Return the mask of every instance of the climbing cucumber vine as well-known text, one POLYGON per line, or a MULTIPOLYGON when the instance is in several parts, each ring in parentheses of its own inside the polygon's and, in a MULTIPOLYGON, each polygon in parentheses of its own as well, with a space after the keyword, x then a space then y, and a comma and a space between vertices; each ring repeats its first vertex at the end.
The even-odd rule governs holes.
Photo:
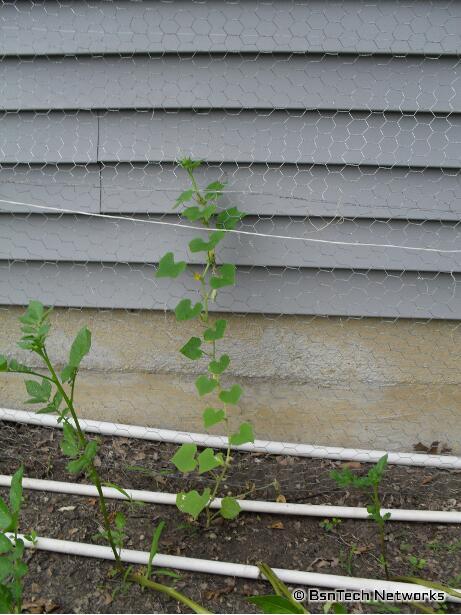
MULTIPOLYGON (((235 285, 236 269, 234 264, 218 263, 216 249, 228 231, 234 229, 245 215, 236 208, 219 209, 218 203, 225 185, 218 181, 210 183, 203 190, 199 188, 194 172, 202 163, 187 158, 179 162, 188 175, 192 186, 177 198, 175 208, 182 207, 180 214, 190 222, 201 224, 207 232, 207 238, 197 237, 188 242, 190 253, 203 253, 205 262, 201 271, 192 273, 196 282, 199 301, 192 303, 190 299, 182 299, 175 308, 176 319, 180 322, 198 319, 204 328, 201 335, 192 337, 179 349, 182 355, 192 361, 206 360, 208 370, 194 381, 199 397, 214 396, 214 401, 203 409, 203 422, 206 429, 223 422, 227 436, 227 451, 223 454, 208 447, 199 453, 194 443, 184 443, 172 457, 172 462, 181 473, 190 473, 196 471, 201 475, 208 474, 212 479, 212 486, 206 488, 200 493, 196 490, 179 493, 176 500, 178 509, 196 519, 205 510, 207 527, 218 514, 227 519, 233 519, 240 513, 240 507, 235 497, 223 496, 220 510, 214 513, 210 512, 210 504, 218 496, 232 462, 231 447, 254 441, 252 426, 247 422, 242 423, 235 433, 231 431, 229 421, 231 410, 239 401, 244 392, 238 383, 224 389, 221 378, 231 363, 228 354, 218 354, 218 343, 224 336, 229 322, 222 318, 212 319, 209 312, 210 304, 215 302, 220 289, 235 285)), ((167 252, 160 261, 156 275, 157 278, 176 278, 187 270, 185 261, 176 262, 172 252, 167 252)))

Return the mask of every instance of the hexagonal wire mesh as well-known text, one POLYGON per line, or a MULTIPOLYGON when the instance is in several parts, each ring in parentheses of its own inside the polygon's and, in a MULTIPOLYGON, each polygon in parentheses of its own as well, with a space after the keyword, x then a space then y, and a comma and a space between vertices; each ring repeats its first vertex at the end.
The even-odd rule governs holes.
MULTIPOLYGON (((233 361, 230 374, 246 380, 248 397, 238 411, 262 428, 261 438, 402 451, 460 452, 458 411, 460 376, 458 365, 461 255, 460 92, 461 6, 455 2, 269 1, 199 1, 29 2, 3 1, 0 10, 0 103, 3 111, 0 120, 0 301, 3 306, 24 305, 31 297, 64 309, 55 316, 65 332, 51 342, 57 360, 62 362, 68 326, 89 320, 101 336, 89 368, 129 388, 107 399, 100 416, 122 421, 192 429, 196 424, 186 396, 194 396, 193 381, 204 365, 182 360, 177 351, 188 330, 177 327, 169 314, 181 297, 196 297, 193 275, 167 281, 154 278, 159 259, 169 249, 196 268, 204 258, 187 250, 188 243, 198 232, 171 207, 189 180, 176 161, 184 155, 204 161, 196 176, 201 187, 212 181, 226 182, 220 207, 238 206, 248 216, 222 241, 218 261, 237 264, 237 286, 222 291, 211 310, 231 314, 230 336, 223 346, 233 361), (149 333, 149 318, 162 335, 149 333), (142 384, 140 372, 152 379, 142 384), (118 347, 107 341, 114 334, 118 347)), ((88 414, 97 414, 90 402, 88 414)))

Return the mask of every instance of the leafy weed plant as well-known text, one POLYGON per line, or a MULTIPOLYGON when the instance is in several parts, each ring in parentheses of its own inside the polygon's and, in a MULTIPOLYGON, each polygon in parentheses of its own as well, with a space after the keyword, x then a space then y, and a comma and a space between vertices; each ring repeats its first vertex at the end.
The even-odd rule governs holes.
POLYGON ((387 466, 387 455, 384 455, 368 472, 365 476, 357 476, 347 467, 340 471, 335 470, 331 472, 331 477, 342 487, 354 487, 368 494, 369 498, 369 502, 367 508, 370 518, 374 520, 378 529, 381 550, 380 561, 385 573, 386 579, 390 578, 385 537, 385 525, 391 516, 390 513, 382 513, 382 507, 379 490, 381 481, 387 466))
POLYGON ((329 519, 326 519, 322 520, 319 524, 322 529, 326 532, 333 532, 342 522, 342 520, 338 518, 333 518, 329 519))
MULTIPOLYGON (((15 360, 9 360, 0 354, 0 371, 17 373, 35 377, 24 381, 29 398, 26 403, 39 406, 38 413, 52 413, 58 415, 58 421, 62 424, 63 434, 60 446, 63 453, 69 460, 67 468, 70 474, 77 475, 84 472, 97 489, 103 529, 100 534, 109 544, 112 551, 117 572, 121 574, 124 580, 164 593, 184 604, 198 613, 209 613, 203 607, 169 586, 153 581, 145 575, 135 574, 123 564, 120 553, 124 543, 126 519, 124 513, 118 512, 112 520, 103 492, 103 485, 116 488, 130 501, 128 494, 121 488, 111 482, 103 482, 94 462, 100 445, 98 440, 87 437, 80 424, 74 401, 76 381, 82 360, 89 353, 91 346, 91 333, 85 326, 78 332, 71 346, 67 363, 60 372, 53 364, 48 353, 46 344, 51 326, 49 318, 52 309, 46 309, 39 301, 31 301, 26 312, 20 319, 23 336, 18 343, 19 348, 32 352, 40 358, 47 373, 43 374, 15 360)), ((6 525, 17 532, 16 518, 20 499, 16 479, 11 511, 13 521, 4 521, 6 525)), ((24 565, 16 565, 13 581, 20 578, 25 571, 24 565)), ((14 539, 16 553, 22 553, 24 546, 19 539, 14 539)), ((18 601, 18 586, 13 584, 11 590, 16 605, 18 601)), ((0 505, 4 518, 9 519, 6 512, 0 505)), ((149 574, 152 566, 153 555, 150 561, 149 574)))
MULTIPOLYGON (((24 542, 18 534, 19 530, 19 520, 22 501, 22 487, 23 469, 21 466, 12 478, 8 503, 0 498, 0 613, 22 613, 23 577, 27 574, 28 568, 23 559, 25 547, 24 542)), ((33 533, 24 537, 30 541, 34 542, 35 536, 33 533)))

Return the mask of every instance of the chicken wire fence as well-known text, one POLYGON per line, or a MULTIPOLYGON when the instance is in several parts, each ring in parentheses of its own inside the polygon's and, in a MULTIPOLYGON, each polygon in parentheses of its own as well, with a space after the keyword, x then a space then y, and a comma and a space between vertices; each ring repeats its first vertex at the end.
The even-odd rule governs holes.
MULTIPOLYGON (((165 376, 175 382, 181 404, 205 365, 181 359, 177 352, 189 333, 188 325, 177 327, 170 313, 182 297, 197 298, 193 274, 204 259, 187 248, 191 238, 207 235, 173 208, 177 196, 189 187, 187 175, 177 162, 183 157, 204 161, 196 173, 200 188, 216 180, 225 184, 219 208, 237 207, 247 215, 218 247, 218 262, 237 264, 236 287, 223 288, 211 310, 231 314, 230 333, 223 346, 232 358, 231 378, 246 377, 249 406, 243 397, 238 415, 268 426, 262 437, 270 438, 275 413, 287 427, 271 439, 302 441, 320 445, 345 443, 350 447, 437 454, 459 453, 459 344, 461 245, 460 112, 460 5, 453 2, 212 2, 15 2, 0 5, 0 163, 0 302, 3 307, 23 305, 33 298, 89 317, 125 329, 122 353, 128 357, 126 371, 165 376), (165 346, 137 359, 140 314, 165 330, 165 346), (192 265, 188 274, 172 281, 154 277, 160 258, 168 251, 192 265)), ((122 399, 124 412, 112 407, 113 420, 129 423, 130 404, 136 417, 156 406, 161 427, 171 425, 171 405, 164 395, 151 396, 160 385, 156 380, 153 389, 138 390, 135 402, 122 399)), ((111 373, 115 383, 123 364, 96 343, 95 356, 87 368, 111 373)), ((62 335, 51 342, 58 362, 66 360, 62 335)), ((185 408, 185 426, 193 422, 185 408)), ((57 329, 66 317, 58 313, 57 329)))

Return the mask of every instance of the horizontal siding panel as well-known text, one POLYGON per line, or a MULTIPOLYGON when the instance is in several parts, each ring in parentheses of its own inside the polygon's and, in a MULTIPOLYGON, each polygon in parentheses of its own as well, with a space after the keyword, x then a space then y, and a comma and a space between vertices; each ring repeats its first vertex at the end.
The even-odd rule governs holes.
MULTIPOLYGON (((241 210, 253 215, 351 217, 374 218, 427 219, 455 221, 461 218, 461 172, 435 169, 421 169, 296 165, 269 166, 257 164, 241 167, 234 164, 224 164, 216 166, 204 166, 196 172, 200 185, 204 186, 217 179, 228 182, 220 204, 224 207, 237 205, 241 210)), ((60 209, 99 213, 99 199, 103 213, 171 213, 176 196, 188 186, 188 178, 172 163, 137 165, 122 163, 113 166, 107 166, 39 165, 0 166, 0 198, 43 205, 60 209)), ((20 213, 25 211, 40 212, 36 208, 0 202, 0 210, 20 213)))
POLYGON ((212 107, 239 108, 333 109, 461 112, 461 90, 455 86, 460 83, 461 63, 458 58, 429 59, 410 57, 310 56, 243 56, 237 55, 180 57, 176 55, 151 57, 79 57, 18 59, 6 57, 0 63, 0 108, 17 110, 93 108, 208 108, 212 107))
POLYGON ((80 112, 73 114, 57 112, 37 114, 29 112, 5 113, 0 115, 0 163, 85 163, 96 162, 97 156, 98 120, 96 116, 90 113, 80 112))
MULTIPOLYGON (((446 274, 418 274, 409 272, 398 274, 387 274, 383 272, 353 272, 345 270, 325 271, 305 269, 301 271, 251 268, 238 271, 238 285, 230 290, 224 289, 219 293, 217 304, 210 304, 210 310, 228 311, 246 313, 320 314, 330 316, 461 319, 461 278, 446 274)), ((98 264, 10 263, 0 262, 0 305, 26 305, 32 297, 49 305, 79 307, 137 309, 173 309, 181 297, 197 298, 193 280, 184 288, 184 278, 177 280, 155 280, 153 266, 133 266, 118 264, 114 267, 98 264)))
POLYGON ((84 2, 74 0, 65 3, 51 2, 26 2, 4 3, 0 12, 0 54, 56 54, 185 51, 243 51, 346 52, 423 53, 432 54, 455 53, 460 52, 461 3, 424 0, 373 2, 358 0, 343 2, 325 2, 321 0, 276 0, 268 3, 255 0, 225 1, 220 0, 159 2, 102 1, 84 2))
POLYGON ((430 114, 419 114, 412 116, 376 113, 292 112, 278 111, 259 113, 255 111, 194 113, 185 111, 171 112, 109 112, 100 118, 100 161, 173 161, 187 153, 194 158, 227 162, 286 162, 295 163, 430 166, 459 168, 461 164, 461 115, 435 117, 430 114))
MULTIPOLYGON (((461 228, 457 222, 452 224, 435 222, 411 223, 404 221, 349 220, 272 218, 268 219, 248 219, 242 230, 259 233, 311 239, 312 241, 228 234, 220 245, 219 260, 245 266, 299 267, 431 271, 461 271, 461 253, 448 254, 391 247, 397 246, 450 250, 461 250, 461 228), (357 246, 323 243, 328 241, 367 244, 357 246), (379 247, 371 244, 384 244, 389 247, 379 247)), ((1 219, 0 234, 0 259, 20 260, 149 263, 157 263, 165 252, 172 250, 179 259, 194 263, 203 262, 204 254, 190 254, 186 246, 195 236, 208 237, 203 231, 154 224, 115 221, 67 216, 13 216, 4 214, 1 219)), ((176 215, 162 218, 164 222, 178 222, 176 215)))
POLYGON ((34 168, 26 165, 19 165, 12 167, 0 167, 0 211, 8 211, 17 213, 46 211, 24 205, 19 203, 28 203, 67 210, 98 213, 100 208, 100 189, 99 168, 95 165, 90 165, 86 167, 47 166, 34 168), (1 199, 13 201, 15 203, 3 203, 1 199))
POLYGON ((283 111, 263 112, 250 111, 234 112, 212 111, 207 113, 191 112, 108 112, 99 118, 99 149, 98 144, 98 117, 90 112, 66 113, 54 111, 40 114, 30 112, 6 113, 0 116, 0 163, 79 163, 125 161, 173 161, 187 152, 193 157, 226 162, 284 162, 297 163, 431 166, 453 168, 461 167, 461 114, 444 117, 421 114, 402 117, 398 114, 364 113, 288 112, 283 111))
MULTIPOLYGON (((457 220, 461 219, 461 172, 435 169, 417 169, 340 166, 292 165, 272 166, 257 164, 242 167, 231 163, 214 166, 203 166, 195 172, 201 187, 217 179, 228 182, 221 202, 223 207, 238 205, 241 210, 254 215, 329 216, 457 220)), ((134 165, 121 163, 114 166, 103 166, 101 173, 101 211, 108 213, 171 213, 176 196, 189 186, 188 177, 173 163, 134 165)))

